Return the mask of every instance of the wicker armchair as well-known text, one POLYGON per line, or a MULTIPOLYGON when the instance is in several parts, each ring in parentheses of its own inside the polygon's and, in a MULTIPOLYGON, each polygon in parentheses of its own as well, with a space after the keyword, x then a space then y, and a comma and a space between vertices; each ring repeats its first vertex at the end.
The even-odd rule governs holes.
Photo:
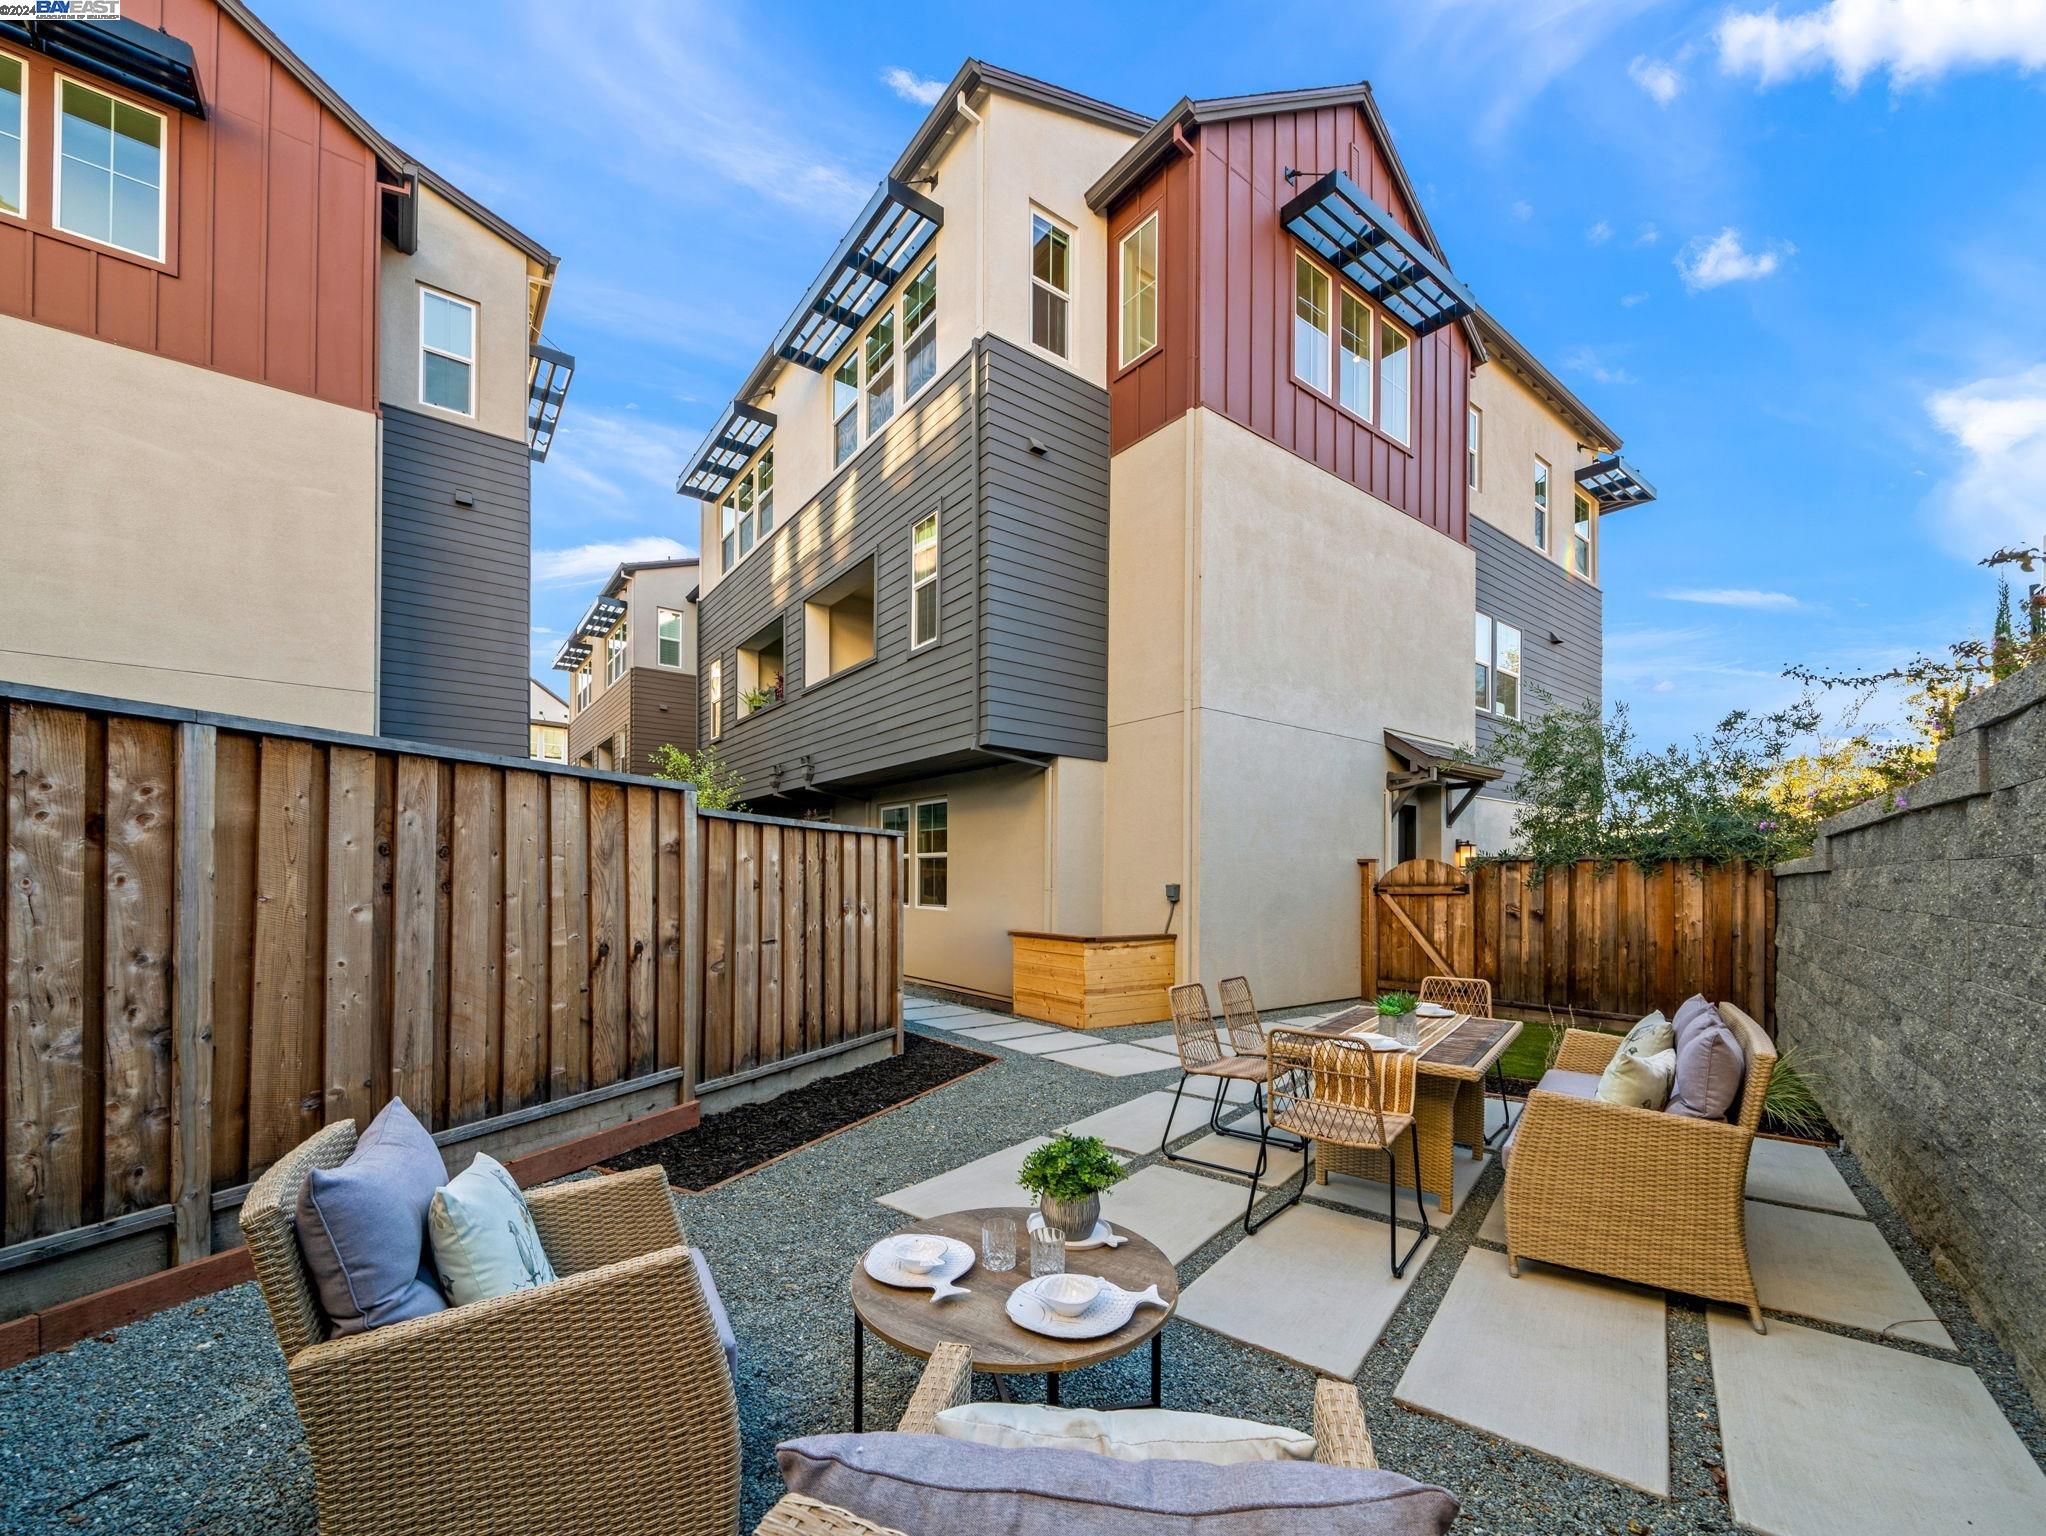
MULTIPOLYGON (((1742 1010, 1722 1002, 1719 1013, 1740 1039, 1746 1058, 1745 1076, 1732 1121, 1718 1122, 1623 1106, 1537 1088, 1531 1093, 1511 1144, 1504 1188, 1509 1266, 1516 1275, 1521 1259, 1533 1259, 1744 1306, 1757 1333, 1766 1333, 1745 1244, 1745 1187, 1748 1161, 1777 1053, 1766 1033, 1742 1010)), ((1571 1028, 1560 1045, 1557 1071, 1603 1073, 1622 1037, 1571 1028)))
MULTIPOLYGON (((1316 1462, 1356 1469, 1373 1469, 1378 1463, 1355 1385, 1324 1378, 1317 1381, 1313 1412, 1316 1462)), ((936 1433, 935 1418, 944 1409, 970 1401, 971 1353, 963 1344, 947 1343, 935 1350, 895 1432, 925 1434, 936 1433)), ((787 1495, 771 1509, 755 1529, 755 1536, 904 1536, 900 1531, 870 1523, 840 1508, 797 1495, 787 1495)))
POLYGON ((344 1120, 328 1127, 280 1160, 254 1184, 241 1210, 241 1225, 285 1360, 289 1383, 311 1453, 322 1536, 482 1536, 517 1531, 614 1536, 730 1536, 738 1521, 739 1428, 729 1369, 663 1177, 655 1168, 533 1190, 527 1197, 557 1283, 334 1339, 297 1247, 294 1218, 299 1191, 311 1169, 338 1167, 355 1147, 355 1125, 344 1120))

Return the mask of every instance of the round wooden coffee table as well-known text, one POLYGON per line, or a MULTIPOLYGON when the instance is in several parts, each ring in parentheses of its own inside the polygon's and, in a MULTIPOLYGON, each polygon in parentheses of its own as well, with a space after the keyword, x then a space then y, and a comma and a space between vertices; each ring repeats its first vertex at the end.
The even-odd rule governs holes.
POLYGON ((936 1235, 961 1240, 975 1251, 975 1265, 953 1283, 966 1286, 971 1294, 933 1303, 928 1292, 879 1284, 865 1272, 863 1252, 849 1282, 853 1313, 853 1429, 863 1430, 865 1336, 868 1331, 904 1353, 927 1360, 939 1344, 954 1341, 971 1349, 973 1369, 995 1375, 1040 1374, 1046 1376, 1047 1401, 1059 1403, 1061 1373, 1119 1357, 1151 1342, 1151 1407, 1160 1406, 1163 1325, 1176 1310, 1179 1291, 1174 1266, 1157 1247, 1137 1234, 1117 1230, 1129 1240, 1114 1248, 1068 1249, 1069 1272, 1097 1275, 1125 1290, 1140 1291, 1155 1284, 1168 1307, 1140 1306, 1122 1328, 1096 1339, 1056 1339, 1021 1328, 1004 1311, 1010 1294, 1029 1277, 1028 1208, 985 1208, 944 1214, 903 1229, 898 1235, 936 1235), (1009 1216, 1017 1225, 1018 1265, 1007 1272, 991 1271, 980 1256, 983 1221, 994 1216, 1009 1216))

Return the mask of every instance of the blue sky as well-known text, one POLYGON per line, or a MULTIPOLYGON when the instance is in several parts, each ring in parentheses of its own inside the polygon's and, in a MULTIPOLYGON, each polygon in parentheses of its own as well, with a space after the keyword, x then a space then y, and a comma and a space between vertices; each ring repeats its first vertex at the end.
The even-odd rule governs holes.
POLYGON ((534 672, 549 682, 552 650, 615 560, 693 545, 695 505, 673 494, 675 472, 926 109, 923 102, 971 54, 1151 113, 1178 99, 1371 79, 1453 265, 1486 304, 1619 431, 1662 500, 1611 519, 1604 538, 1608 700, 1627 699, 1646 739, 1686 736, 1730 708, 1787 702, 1786 662, 1869 670, 1988 626, 1995 587, 1972 562, 1997 544, 2046 536, 2046 0, 1858 0, 1682 5, 1639 0, 1446 0, 1442 3, 867 9, 652 1, 633 7, 258 0, 264 18, 385 132, 564 257, 547 331, 580 362, 563 428, 535 486, 534 672))

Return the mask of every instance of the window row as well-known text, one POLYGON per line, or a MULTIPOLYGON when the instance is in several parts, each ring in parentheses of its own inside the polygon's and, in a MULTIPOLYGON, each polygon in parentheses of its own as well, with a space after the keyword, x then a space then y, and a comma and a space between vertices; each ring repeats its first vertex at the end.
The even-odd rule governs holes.
POLYGON ((909 403, 936 375, 937 264, 934 257, 905 286, 899 301, 884 307, 863 337, 857 339, 832 376, 831 397, 834 466, 845 464, 863 443, 880 433, 893 418, 899 405, 909 403), (901 377, 899 396, 896 379, 899 362, 901 377))
MULTIPOLYGON (((684 615, 678 610, 657 608, 656 653, 657 664, 664 668, 681 669, 685 663, 683 640, 684 615)), ((629 620, 623 620, 605 638, 605 673, 607 686, 615 685, 631 667, 629 643, 629 620)), ((587 661, 575 670, 573 681, 573 700, 575 712, 579 713, 591 703, 593 663, 587 661)))
POLYGON ((880 827, 903 834, 901 861, 901 888, 903 905, 927 909, 945 909, 948 904, 949 868, 948 801, 937 799, 885 806, 880 809, 880 827))
MULTIPOLYGON (((58 76, 52 153, 53 189, 52 226, 65 233, 154 261, 163 261, 167 240, 166 157, 168 118, 71 79, 58 76)), ((25 219, 31 111, 26 62, 12 55, 0 54, 0 213, 25 219)))
POLYGON ((720 506, 722 557, 722 569, 728 571, 766 537, 774 525, 774 448, 770 442, 747 471, 734 480, 720 506))
POLYGON ((1475 625, 1475 704, 1478 711, 1511 720, 1521 719, 1522 636, 1519 628, 1478 612, 1475 625))
POLYGON ((1402 445, 1411 443, 1412 337, 1307 256, 1296 251, 1293 344, 1294 378, 1402 445))
MULTIPOLYGON (((1578 575, 1590 578, 1594 572, 1594 507, 1590 498, 1579 492, 1573 493, 1572 566, 1578 575)), ((1551 467, 1548 461, 1536 455, 1533 468, 1532 501, 1534 544, 1545 552, 1550 551, 1551 467)), ((1481 486, 1483 426, 1483 412, 1476 404, 1467 405, 1466 478, 1468 490, 1477 491, 1481 486)))

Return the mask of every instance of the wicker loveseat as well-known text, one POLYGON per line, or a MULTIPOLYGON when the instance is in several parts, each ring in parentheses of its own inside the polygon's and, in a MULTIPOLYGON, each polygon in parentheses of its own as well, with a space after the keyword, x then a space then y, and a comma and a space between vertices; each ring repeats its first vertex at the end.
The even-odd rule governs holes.
MULTIPOLYGON (((1322 1379, 1317 1381, 1313 1417, 1317 1462, 1363 1470, 1377 1467, 1374 1451, 1356 1388, 1351 1383, 1322 1379)), ((944 1409, 969 1402, 972 1376, 970 1351, 964 1344, 941 1344, 933 1353, 897 1429, 898 1434, 936 1434, 936 1418, 944 1409)), ((800 1495, 788 1495, 775 1505, 756 1528, 755 1536, 904 1536, 900 1531, 870 1523, 844 1510, 800 1495)))
POLYGON ((342 1120, 300 1145, 255 1182, 239 1218, 282 1351, 313 1464, 321 1536, 479 1536, 541 1531, 551 1536, 731 1536, 738 1519, 739 1428, 728 1364, 661 1172, 653 1168, 530 1191, 527 1199, 549 1261, 562 1278, 552 1284, 344 1337, 333 1337, 297 1247, 294 1214, 310 1169, 337 1167, 356 1146, 355 1123, 342 1120))
POLYGON ((1532 1259, 1744 1306, 1757 1332, 1766 1332, 1746 1251, 1744 1198, 1748 1161, 1777 1054, 1774 1044, 1755 1021, 1735 1006, 1721 1003, 1718 1012, 1739 1039, 1745 1058, 1745 1077, 1728 1121, 1714 1121, 1602 1102, 1584 1095, 1584 1079, 1604 1072, 1623 1037, 1579 1029, 1567 1030, 1554 1068, 1532 1092, 1507 1150, 1504 1192, 1509 1266, 1516 1275, 1520 1259, 1532 1259))

